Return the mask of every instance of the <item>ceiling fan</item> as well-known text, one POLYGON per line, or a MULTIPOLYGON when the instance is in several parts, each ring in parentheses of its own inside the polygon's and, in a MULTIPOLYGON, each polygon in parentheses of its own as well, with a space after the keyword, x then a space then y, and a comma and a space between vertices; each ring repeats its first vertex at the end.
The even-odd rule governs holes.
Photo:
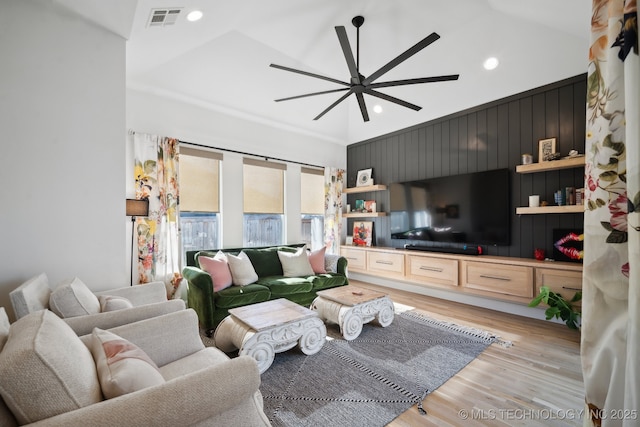
POLYGON ((352 24, 356 27, 357 35, 357 56, 355 60, 344 26, 336 26, 335 28, 350 74, 350 82, 345 82, 325 76, 271 63, 270 67, 321 79, 342 85, 347 87, 294 96, 274 100, 277 102, 324 94, 346 91, 347 92, 313 119, 316 121, 352 94, 356 96, 364 122, 370 121, 363 94, 367 94, 414 110, 419 111, 421 107, 375 90, 379 88, 415 84, 457 80, 459 74, 399 80, 375 83, 378 78, 440 38, 438 34, 434 32, 420 41, 367 77, 359 73, 359 28, 364 24, 364 17, 358 15, 352 19, 352 24))

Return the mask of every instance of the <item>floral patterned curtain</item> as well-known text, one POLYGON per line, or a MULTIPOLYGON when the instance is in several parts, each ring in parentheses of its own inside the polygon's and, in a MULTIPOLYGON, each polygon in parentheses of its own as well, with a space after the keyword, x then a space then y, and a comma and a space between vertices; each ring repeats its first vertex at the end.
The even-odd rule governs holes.
POLYGON ((178 228, 179 212, 178 168, 179 140, 153 135, 135 133, 134 138, 134 169, 136 199, 149 199, 149 217, 137 217, 134 231, 137 235, 138 265, 139 283, 147 283, 151 281, 162 281, 166 283, 168 299, 174 298, 182 280, 180 270, 179 227, 178 228))
POLYGON ((344 177, 345 171, 341 169, 327 167, 325 170, 325 216, 324 220, 325 228, 325 241, 328 253, 338 255, 340 252, 340 247, 342 223, 342 202, 344 177))
POLYGON ((637 426, 640 421, 640 372, 639 368, 640 328, 640 176, 640 62, 638 54, 637 0, 593 0, 591 27, 592 38, 589 52, 585 195, 588 203, 585 218, 582 336, 581 349, 587 408, 584 425, 621 426, 637 426))

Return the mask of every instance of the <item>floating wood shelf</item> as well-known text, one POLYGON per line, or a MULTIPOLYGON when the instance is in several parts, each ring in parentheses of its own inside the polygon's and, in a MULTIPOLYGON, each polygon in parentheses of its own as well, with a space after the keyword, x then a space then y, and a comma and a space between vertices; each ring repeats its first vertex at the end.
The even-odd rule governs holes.
POLYGON ((585 155, 576 157, 551 161, 546 161, 542 162, 516 166, 516 172, 524 174, 563 169, 574 168, 584 166, 585 162, 585 155))
POLYGON ((364 186, 348 188, 344 189, 343 192, 345 194, 362 193, 366 192, 381 191, 387 190, 387 186, 386 185, 378 184, 379 185, 364 186))
POLYGON ((386 212, 351 212, 349 213, 343 213, 343 217, 348 218, 355 218, 374 217, 381 217, 386 216, 386 212))
POLYGON ((583 205, 567 205, 563 206, 555 206, 533 207, 516 207, 516 214, 541 214, 564 213, 580 213, 584 212, 585 208, 583 205))

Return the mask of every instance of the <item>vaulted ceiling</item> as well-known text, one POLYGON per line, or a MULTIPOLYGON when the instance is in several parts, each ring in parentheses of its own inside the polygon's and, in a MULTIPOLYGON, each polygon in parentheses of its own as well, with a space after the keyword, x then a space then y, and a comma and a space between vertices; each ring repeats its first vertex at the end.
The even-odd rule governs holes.
POLYGON ((589 40, 590 2, 582 0, 347 0, 244 0, 222 1, 200 0, 140 0, 133 2, 126 0, 52 0, 127 38, 127 85, 130 89, 152 93, 318 137, 345 145, 404 128, 487 102, 586 72, 589 40), (312 120, 343 94, 334 93, 276 103, 274 99, 339 88, 335 83, 268 67, 271 62, 349 82, 349 72, 334 27, 345 26, 352 48, 356 53, 356 30, 350 22, 355 15, 362 15, 366 21, 360 29, 360 73, 367 76, 431 33, 436 31, 441 38, 384 75, 383 81, 460 73, 460 80, 378 89, 384 93, 422 107, 418 112, 365 94, 371 120, 364 123, 355 97, 351 96, 318 120, 312 120), (157 8, 181 9, 174 25, 148 26, 151 10, 157 8), (486 71, 482 62, 492 55, 501 62, 496 70, 486 71), (187 22, 186 14, 196 8, 205 14, 198 22, 187 22), (377 103, 383 108, 379 115, 371 110, 377 103))

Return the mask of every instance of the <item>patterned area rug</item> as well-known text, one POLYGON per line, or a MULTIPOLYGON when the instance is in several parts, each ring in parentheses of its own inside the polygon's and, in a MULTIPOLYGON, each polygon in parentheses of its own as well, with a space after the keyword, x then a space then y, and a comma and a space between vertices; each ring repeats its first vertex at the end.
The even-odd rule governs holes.
POLYGON ((327 325, 328 340, 318 354, 307 356, 296 350, 276 354, 274 363, 262 376, 261 390, 264 400, 264 411, 274 426, 367 426, 384 426, 416 403, 421 411, 421 401, 475 358, 497 338, 486 332, 465 328, 431 319, 414 312, 397 313, 393 323, 385 329, 373 324, 365 325, 360 336, 351 342, 341 338, 337 325, 327 325))

